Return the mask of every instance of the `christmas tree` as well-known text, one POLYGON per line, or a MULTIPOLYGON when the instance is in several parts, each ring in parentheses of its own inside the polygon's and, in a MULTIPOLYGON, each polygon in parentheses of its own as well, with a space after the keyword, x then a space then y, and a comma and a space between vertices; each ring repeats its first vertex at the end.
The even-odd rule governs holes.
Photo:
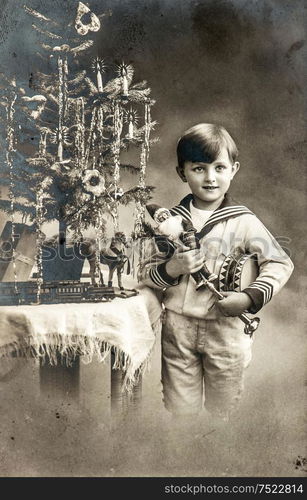
POLYGON ((9 200, 0 199, 0 208, 10 214, 14 234, 14 213, 19 212, 35 226, 37 237, 37 256, 38 278, 42 282, 42 248, 44 237, 42 230, 43 223, 54 220, 59 220, 59 232, 65 245, 66 229, 72 230, 75 241, 82 241, 84 229, 94 226, 98 249, 105 234, 107 214, 111 216, 115 232, 118 228, 118 212, 119 204, 135 203, 134 231, 132 235, 134 239, 142 238, 146 204, 151 197, 153 186, 147 186, 145 178, 151 144, 157 140, 149 138, 155 124, 151 117, 151 108, 154 103, 150 96, 150 89, 145 81, 133 83, 134 70, 130 64, 122 63, 116 67, 113 77, 106 78, 106 65, 100 56, 95 57, 90 68, 80 69, 80 57, 95 44, 88 36, 100 30, 102 17, 109 14, 96 15, 84 3, 78 2, 75 19, 64 30, 59 22, 25 6, 26 11, 34 21, 32 27, 39 33, 41 49, 38 55, 45 63, 49 72, 36 71, 32 75, 30 93, 15 81, 2 74, 1 96, 2 120, 5 137, 1 139, 4 152, 1 163, 3 165, 0 183, 9 187, 9 200), (121 161, 121 153, 132 146, 139 147, 139 165, 133 165, 121 161), (137 175, 137 183, 125 193, 121 185, 121 174, 125 170, 137 175), (30 156, 25 154, 24 142, 30 137, 37 140, 37 149, 30 156))

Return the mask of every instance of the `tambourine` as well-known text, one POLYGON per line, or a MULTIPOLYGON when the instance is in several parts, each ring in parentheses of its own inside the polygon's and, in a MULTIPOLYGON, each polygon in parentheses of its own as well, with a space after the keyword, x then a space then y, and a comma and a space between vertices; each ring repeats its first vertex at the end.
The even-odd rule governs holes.
POLYGON ((259 274, 259 270, 257 260, 257 254, 232 253, 226 257, 220 269, 219 276, 219 291, 225 292, 228 291, 240 292, 249 286, 253 282, 255 281, 259 274))
MULTIPOLYGON (((236 252, 226 257, 221 267, 218 278, 219 286, 219 291, 210 280, 203 280, 208 289, 221 301, 224 297, 221 292, 233 291, 238 293, 246 288, 256 279, 259 274, 259 271, 257 263, 257 254, 245 254, 236 252)), ((245 324, 244 333, 251 336, 258 327, 260 319, 257 317, 251 319, 244 313, 238 316, 245 324)))
MULTIPOLYGON (((257 260, 257 253, 249 254, 235 252, 235 253, 228 255, 223 262, 219 274, 219 292, 228 292, 226 291, 240 292, 249 286, 259 276, 259 270, 257 260)), ((244 333, 252 336, 254 332, 258 327, 260 320, 258 317, 251 319, 244 313, 238 316, 245 324, 244 333)), ((223 298, 222 293, 219 298, 223 298)))

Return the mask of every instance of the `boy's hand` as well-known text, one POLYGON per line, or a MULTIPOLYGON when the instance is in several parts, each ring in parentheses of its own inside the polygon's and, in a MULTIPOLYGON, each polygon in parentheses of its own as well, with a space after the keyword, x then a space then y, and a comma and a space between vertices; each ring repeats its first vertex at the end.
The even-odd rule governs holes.
POLYGON ((249 309, 252 304, 252 300, 246 293, 242 292, 222 292, 225 298, 217 301, 215 305, 224 316, 238 316, 244 312, 249 309))
POLYGON ((201 269, 204 263, 204 258, 203 254, 200 249, 196 249, 190 250, 189 247, 183 246, 178 248, 177 247, 171 259, 167 263, 165 268, 167 273, 172 277, 176 278, 181 275, 193 273, 201 269))

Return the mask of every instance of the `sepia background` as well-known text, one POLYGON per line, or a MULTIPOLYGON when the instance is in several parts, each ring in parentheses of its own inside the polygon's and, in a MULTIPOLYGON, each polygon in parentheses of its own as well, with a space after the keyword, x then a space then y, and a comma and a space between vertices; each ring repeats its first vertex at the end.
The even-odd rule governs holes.
MULTIPOLYGON (((201 435, 190 433, 181 442, 173 433, 161 399, 159 337, 152 358, 151 369, 143 379, 143 410, 136 427, 132 421, 115 432, 109 430, 109 366, 92 363, 81 368, 81 399, 79 405, 65 402, 44 401, 39 397, 38 370, 34 362, 21 363, 10 376, 0 381, 1 432, 0 437, 0 476, 7 476, 238 476, 301 476, 304 468, 295 466, 296 459, 306 453, 306 436, 304 379, 306 374, 305 308, 306 258, 305 254, 306 178, 304 163, 306 148, 304 129, 306 92, 303 81, 306 70, 306 49, 305 40, 306 8, 303 1, 258 0, 92 0, 87 3, 96 14, 111 10, 112 14, 104 18, 100 32, 94 36, 93 56, 100 55, 109 66, 125 62, 134 65, 136 81, 146 79, 156 102, 152 116, 158 123, 154 132, 160 139, 151 151, 147 183, 156 186, 153 202, 170 207, 188 192, 176 173, 176 142, 184 130, 200 121, 224 124, 239 146, 241 169, 230 188, 233 197, 253 210, 275 236, 282 239, 295 264, 295 270, 287 286, 261 313, 261 325, 255 337, 253 362, 247 372, 245 389, 240 410, 226 428, 209 430, 201 435)), ((35 55, 37 38, 31 27, 31 19, 23 11, 24 0, 0 0, 1 14, 0 43, 0 70, 26 84, 40 64, 35 55)), ((73 18, 78 0, 28 0, 27 5, 53 18, 65 17, 69 23, 73 18)), ((127 209, 122 211, 121 230, 130 230, 132 213, 127 209)), ((7 218, 0 214, 0 231, 7 218)), ((83 56, 84 68, 92 62, 83 56)))

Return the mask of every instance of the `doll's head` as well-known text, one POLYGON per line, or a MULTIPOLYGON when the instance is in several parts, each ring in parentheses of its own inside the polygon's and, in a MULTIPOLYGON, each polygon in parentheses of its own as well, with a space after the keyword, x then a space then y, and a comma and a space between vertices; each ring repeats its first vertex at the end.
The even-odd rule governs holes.
POLYGON ((145 206, 149 213, 158 226, 157 225, 156 231, 157 233, 165 236, 171 240, 177 240, 183 231, 182 218, 180 215, 172 216, 168 209, 155 204, 150 204, 145 206))

